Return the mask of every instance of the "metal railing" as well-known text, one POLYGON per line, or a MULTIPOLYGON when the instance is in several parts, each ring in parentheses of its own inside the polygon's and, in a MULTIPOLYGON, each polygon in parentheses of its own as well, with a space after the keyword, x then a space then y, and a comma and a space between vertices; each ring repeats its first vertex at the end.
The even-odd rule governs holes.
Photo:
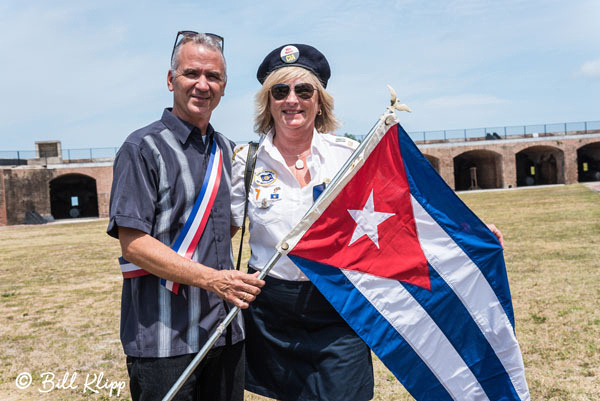
MULTIPOLYGON (((473 128, 420 131, 408 132, 409 136, 417 143, 452 142, 465 141, 471 141, 491 139, 498 139, 521 138, 553 135, 586 134, 592 132, 600 132, 600 121, 585 121, 583 122, 573 122, 538 124, 514 126, 504 126, 473 128)), ((360 140, 364 139, 362 135, 353 135, 360 140)))
POLYGON ((475 128, 410 132, 409 135, 415 142, 429 142, 462 141, 496 139, 521 138, 553 135, 586 134, 591 131, 596 132, 600 131, 600 121, 585 121, 583 122, 571 122, 514 126, 506 126, 475 128))
MULTIPOLYGON (((62 149, 62 155, 61 159, 68 162, 83 161, 89 161, 101 159, 111 159, 115 157, 119 147, 104 147, 102 148, 88 148, 62 149)), ((16 162, 13 164, 27 164, 27 160, 33 159, 48 158, 56 157, 56 153, 48 153, 40 152, 39 157, 36 151, 27 151, 20 150, 16 151, 0 151, 0 159, 5 160, 10 160, 16 162)))
MULTIPOLYGON (((409 136, 417 143, 451 142, 494 139, 521 138, 554 135, 585 134, 595 132, 600 132, 600 121, 585 121, 583 122, 573 122, 511 126, 476 128, 423 131, 409 132, 409 136)), ((119 147, 103 147, 101 148, 79 148, 62 150, 62 160, 68 162, 89 161, 101 159, 111 159, 115 157, 119 147)), ((0 159, 4 165, 9 164, 19 165, 26 164, 28 159, 35 159, 55 157, 55 153, 46 155, 42 152, 39 156, 35 151, 0 151, 0 159)), ((362 141, 363 135, 352 135, 362 141)))

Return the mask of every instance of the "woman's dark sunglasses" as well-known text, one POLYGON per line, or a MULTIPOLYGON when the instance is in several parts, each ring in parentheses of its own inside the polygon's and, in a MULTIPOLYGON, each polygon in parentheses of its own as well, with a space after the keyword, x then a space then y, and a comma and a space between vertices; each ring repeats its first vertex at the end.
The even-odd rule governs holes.
MULTIPOLYGON (((181 39, 186 38, 184 37, 199 35, 199 32, 184 30, 186 31, 179 31, 177 34, 175 42, 173 48, 171 57, 172 59, 175 49, 179 42, 181 35, 181 39)), ((224 50, 224 38, 218 35, 211 33, 204 33, 204 35, 210 36, 218 42, 221 50, 222 54, 224 50)))
MULTIPOLYGON (((294 86, 294 91, 297 97, 306 100, 311 99, 314 93, 315 89, 312 84, 306 83, 299 83, 294 86)), ((289 84, 280 83, 272 86, 270 90, 271 94, 275 100, 282 100, 286 98, 289 94, 291 90, 289 84)))

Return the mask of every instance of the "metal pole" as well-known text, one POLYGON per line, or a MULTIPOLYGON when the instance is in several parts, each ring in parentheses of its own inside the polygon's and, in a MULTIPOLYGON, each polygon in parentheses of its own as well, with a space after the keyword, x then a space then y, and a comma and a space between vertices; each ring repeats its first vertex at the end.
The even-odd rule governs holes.
POLYGON ((505 125, 504 130, 504 137, 506 140, 507 136, 507 129, 505 125))
POLYGON ((18 164, 20 164, 20 153, 21 152, 17 151, 17 156, 18 164))
MULTIPOLYGON (((169 401, 173 398, 200 363, 218 339, 240 311, 240 307, 235 306, 229 313, 223 321, 219 325, 215 331, 207 341, 199 352, 181 375, 162 400, 165 401, 169 401)), ((282 255, 282 253, 278 252, 274 254, 265 267, 259 274, 258 278, 262 280, 272 268, 282 255)))
MULTIPOLYGON (((205 356, 235 317, 240 311, 239 307, 234 307, 220 324, 195 357, 161 401, 170 401, 180 389, 205 356)), ((350 156, 346 161, 320 196, 319 199, 325 199, 341 178, 354 161, 354 157, 350 156)), ((262 280, 270 271, 282 255, 282 251, 277 251, 258 275, 258 278, 262 280)), ((374 125, 354 152, 353 154, 359 154, 366 146, 370 136, 384 119, 380 118, 374 125)), ((311 213, 318 204, 318 199, 305 214, 303 219, 311 213)))

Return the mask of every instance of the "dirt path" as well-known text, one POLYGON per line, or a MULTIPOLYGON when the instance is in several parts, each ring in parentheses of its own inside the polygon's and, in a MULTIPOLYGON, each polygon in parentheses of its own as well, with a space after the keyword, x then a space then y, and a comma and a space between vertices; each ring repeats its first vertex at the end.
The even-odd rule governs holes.
POLYGON ((600 192, 600 182, 593 182, 591 183, 586 183, 585 185, 589 188, 597 191, 600 192))

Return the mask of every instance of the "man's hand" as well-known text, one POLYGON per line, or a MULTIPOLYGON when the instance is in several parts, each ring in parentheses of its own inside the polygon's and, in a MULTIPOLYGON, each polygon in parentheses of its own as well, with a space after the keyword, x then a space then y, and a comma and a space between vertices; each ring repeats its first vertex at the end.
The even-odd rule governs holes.
POLYGON ((207 280, 206 289, 215 293, 223 299, 242 309, 248 308, 250 302, 252 302, 261 291, 260 289, 264 286, 265 282, 257 278, 259 272, 252 274, 243 273, 236 270, 214 270, 214 273, 207 280))
POLYGON ((487 224, 487 226, 490 230, 498 239, 502 248, 503 249, 504 249, 504 245, 503 236, 500 230, 493 224, 487 224))
POLYGON ((146 233, 131 228, 119 227, 119 239, 121 244, 123 257, 130 262, 159 277, 179 283, 198 287, 214 292, 221 298, 243 309, 247 308, 260 292, 260 288, 264 286, 265 281, 257 279, 257 273, 251 275, 235 270, 218 270, 190 260, 179 255, 171 249, 146 233))

